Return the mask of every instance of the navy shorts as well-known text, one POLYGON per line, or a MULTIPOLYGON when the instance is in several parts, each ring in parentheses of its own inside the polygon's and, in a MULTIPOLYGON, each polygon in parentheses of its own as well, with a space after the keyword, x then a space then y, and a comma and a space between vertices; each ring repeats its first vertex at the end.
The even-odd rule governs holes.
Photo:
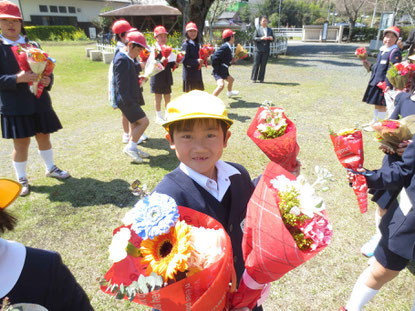
POLYGON ((387 247, 386 242, 382 238, 375 250, 374 255, 377 261, 385 268, 390 270, 399 271, 403 270, 407 265, 408 265, 409 261, 408 259, 404 258, 393 252, 387 247))

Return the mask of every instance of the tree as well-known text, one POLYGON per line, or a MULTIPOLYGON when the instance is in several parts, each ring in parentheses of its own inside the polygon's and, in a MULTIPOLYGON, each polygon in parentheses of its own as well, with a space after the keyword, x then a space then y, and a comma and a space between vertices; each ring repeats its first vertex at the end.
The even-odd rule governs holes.
POLYGON ((195 22, 198 28, 199 32, 198 31, 199 40, 202 40, 203 38, 202 34, 204 29, 206 17, 210 8, 215 1, 216 0, 166 0, 170 5, 177 8, 182 12, 183 16, 184 24, 190 21, 195 22))
POLYGON ((353 31, 355 27, 356 22, 358 18, 362 9, 367 2, 367 0, 336 0, 335 4, 338 12, 343 15, 346 16, 349 24, 349 28, 348 41, 350 42, 352 37, 353 31))
POLYGON ((237 1, 238 0, 224 0, 220 1, 215 1, 208 12, 209 27, 210 35, 210 39, 212 42, 213 31, 212 26, 216 18, 237 1))

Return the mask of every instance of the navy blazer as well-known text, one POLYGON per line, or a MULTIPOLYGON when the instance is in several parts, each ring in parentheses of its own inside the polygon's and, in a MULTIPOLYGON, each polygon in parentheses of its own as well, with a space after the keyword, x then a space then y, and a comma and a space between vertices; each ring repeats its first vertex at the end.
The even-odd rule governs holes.
MULTIPOLYGON (((370 189, 382 189, 387 190, 391 195, 391 201, 387 213, 381 220, 380 229, 389 249, 395 253, 407 259, 414 260, 415 236, 415 212, 413 207, 406 216, 402 212, 397 203, 396 198, 400 191, 405 187, 409 198, 412 204, 415 205, 415 143, 409 144, 404 153, 401 161, 396 161, 387 165, 383 165, 380 170, 367 171, 373 175, 365 176, 370 189)), ((411 139, 415 140, 415 136, 411 139)))
MULTIPOLYGON (((264 52, 269 53, 270 49, 270 43, 274 41, 267 40, 261 40, 261 38, 265 35, 263 30, 261 26, 254 31, 253 39, 256 43, 256 47, 255 51, 258 52, 264 52)), ((271 28, 267 27, 267 31, 266 36, 272 36, 275 41, 275 37, 271 28)))
POLYGON ((254 185, 251 181, 249 174, 244 167, 238 164, 227 162, 236 168, 241 174, 239 175, 234 175, 230 177, 231 184, 229 189, 230 193, 230 201, 231 203, 228 216, 220 213, 224 208, 220 202, 183 172, 179 167, 165 176, 161 182, 155 187, 154 192, 166 194, 174 198, 178 205, 188 207, 213 217, 221 223, 230 237, 232 245, 234 258, 234 264, 238 280, 239 281, 245 268, 242 252, 242 243, 243 231, 242 224, 246 215, 247 204, 254 190, 254 185))
POLYGON ((212 66, 213 68, 213 72, 220 76, 224 76, 224 75, 228 74, 228 67, 231 66, 232 58, 233 58, 231 49, 227 43, 225 43, 221 45, 219 49, 217 49, 211 57, 212 66))
POLYGON ((5 295, 10 299, 11 304, 24 303, 30 303, 40 305, 44 307, 48 310, 59 311, 89 311, 94 309, 91 306, 88 298, 81 286, 77 283, 74 277, 66 266, 62 262, 60 255, 58 253, 26 247, 27 252, 23 270, 17 282, 11 291, 5 295))
POLYGON ((0 113, 4 115, 31 115, 37 112, 41 112, 48 111, 52 109, 50 97, 48 91, 53 83, 53 74, 51 77, 51 82, 49 86, 43 90, 42 94, 39 99, 30 91, 28 83, 16 83, 17 74, 21 71, 10 45, 4 44, 2 40, 0 40, 0 113))
POLYGON ((139 81, 138 76, 141 70, 139 62, 133 61, 126 55, 120 51, 115 57, 113 63, 114 84, 115 88, 114 90, 115 94, 116 102, 117 106, 123 105, 128 106, 132 106, 137 104, 144 105, 144 99, 141 90, 139 86, 139 81))
POLYGON ((182 51, 184 51, 185 55, 183 59, 183 72, 182 76, 184 81, 190 80, 197 81, 202 81, 202 73, 199 69, 199 61, 198 63, 199 55, 199 44, 194 45, 188 42, 190 41, 185 41, 182 46, 182 51))
POLYGON ((401 62, 402 58, 401 52, 399 48, 395 48, 390 51, 386 52, 383 55, 380 51, 377 57, 376 63, 371 67, 372 73, 369 83, 370 86, 376 86, 380 82, 386 81, 388 86, 392 87, 391 83, 387 80, 386 75, 387 71, 390 67, 390 63, 397 63, 401 62))
MULTIPOLYGON (((168 62, 164 70, 155 75, 151 77, 150 78, 150 85, 153 86, 160 85, 164 86, 165 85, 169 85, 169 86, 173 85, 172 69, 175 63, 176 62, 168 62)), ((159 52, 156 58, 156 59, 161 60, 162 58, 161 52, 160 54, 159 52)))

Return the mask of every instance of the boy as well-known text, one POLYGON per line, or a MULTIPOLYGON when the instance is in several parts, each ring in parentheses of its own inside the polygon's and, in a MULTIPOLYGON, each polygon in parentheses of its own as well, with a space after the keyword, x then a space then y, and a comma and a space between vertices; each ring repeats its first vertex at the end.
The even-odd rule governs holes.
POLYGON ((114 60, 113 68, 116 104, 130 123, 130 138, 128 144, 124 149, 124 153, 131 157, 133 163, 142 163, 144 158, 149 157, 148 154, 138 149, 137 145, 140 138, 149 124, 149 120, 140 106, 144 104, 144 99, 139 86, 138 74, 141 69, 140 64, 135 60, 143 49, 148 49, 144 35, 137 31, 130 31, 126 35, 125 47, 119 51, 114 60))
POLYGON ((232 91, 234 79, 229 73, 229 66, 234 63, 235 63, 236 59, 232 57, 232 46, 235 41, 235 33, 230 29, 225 29, 222 34, 222 36, 224 43, 211 57, 212 64, 213 70, 212 74, 217 82, 217 88, 211 93, 215 96, 218 96, 224 88, 225 82, 224 84, 225 79, 228 83, 228 87, 227 96, 230 97, 239 94, 239 91, 232 91))
MULTIPOLYGON (((178 205, 185 206, 206 214, 216 219, 223 225, 231 240, 234 256, 234 264, 237 276, 238 282, 242 276, 244 269, 242 249, 243 225, 246 213, 247 204, 254 189, 254 185, 251 181, 249 174, 244 167, 236 163, 224 162, 220 160, 224 149, 231 135, 229 128, 233 122, 227 115, 227 111, 222 101, 218 98, 205 92, 194 90, 179 97, 168 104, 167 109, 167 121, 162 125, 167 131, 166 138, 181 163, 175 170, 165 176, 153 191, 163 193, 173 197, 178 205)), ((252 310, 262 310, 262 307, 257 307, 252 310)))

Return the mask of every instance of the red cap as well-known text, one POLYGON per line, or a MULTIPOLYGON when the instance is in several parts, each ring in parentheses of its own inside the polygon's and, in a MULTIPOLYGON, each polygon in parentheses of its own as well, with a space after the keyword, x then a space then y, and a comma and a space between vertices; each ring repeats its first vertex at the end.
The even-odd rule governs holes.
POLYGON ((400 34, 400 29, 398 27, 394 26, 393 26, 391 27, 390 27, 384 30, 384 35, 388 32, 390 32, 396 35, 397 38, 399 38, 400 34))
POLYGON ((13 3, 9 1, 1 1, 0 4, 0 18, 4 19, 9 18, 14 19, 18 19, 22 20, 21 13, 18 6, 13 3))
POLYGON ((168 34, 168 33, 165 27, 160 25, 161 26, 156 26, 154 29, 154 37, 156 37, 161 34, 168 34))
POLYGON ((112 32, 115 34, 120 34, 128 31, 132 28, 128 21, 121 19, 115 21, 112 26, 112 32))
POLYGON ((190 30, 194 30, 198 31, 198 29, 195 23, 193 22, 188 22, 185 27, 185 32, 188 32, 190 30))
POLYGON ((233 36, 236 33, 230 29, 225 29, 222 34, 222 39, 226 39, 225 38, 233 36))
POLYGON ((138 44, 145 48, 149 50, 149 48, 147 45, 146 40, 144 36, 141 32, 137 31, 130 31, 132 32, 127 32, 126 36, 126 40, 133 43, 138 44))

